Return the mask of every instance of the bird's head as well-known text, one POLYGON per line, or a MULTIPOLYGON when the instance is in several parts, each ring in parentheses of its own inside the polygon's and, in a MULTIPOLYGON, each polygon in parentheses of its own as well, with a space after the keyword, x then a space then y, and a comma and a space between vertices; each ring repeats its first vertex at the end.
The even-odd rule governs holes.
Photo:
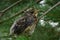
POLYGON ((38 14, 38 10, 33 7, 28 9, 24 12, 28 15, 32 15, 37 16, 38 14))

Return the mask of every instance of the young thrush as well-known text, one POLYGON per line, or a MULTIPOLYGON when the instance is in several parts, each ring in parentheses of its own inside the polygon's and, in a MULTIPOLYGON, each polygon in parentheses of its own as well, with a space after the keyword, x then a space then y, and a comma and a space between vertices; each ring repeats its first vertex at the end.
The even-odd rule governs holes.
POLYGON ((30 8, 28 9, 24 12, 24 16, 20 17, 19 19, 14 22, 10 29, 10 35, 19 35, 23 33, 23 34, 32 35, 32 33, 33 33, 37 23, 37 14, 38 14, 36 9, 34 8, 30 8))

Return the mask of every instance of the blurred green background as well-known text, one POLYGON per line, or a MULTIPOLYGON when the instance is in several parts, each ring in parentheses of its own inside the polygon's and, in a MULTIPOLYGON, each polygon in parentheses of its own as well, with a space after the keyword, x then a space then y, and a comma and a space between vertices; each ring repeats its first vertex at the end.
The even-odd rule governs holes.
MULTIPOLYGON (((9 32, 10 28, 14 21, 23 15, 21 12, 19 15, 18 15, 8 20, 7 19, 11 17, 17 13, 17 12, 22 10, 27 6, 29 5, 29 7, 35 6, 36 10, 37 9, 41 11, 37 13, 39 13, 38 16, 38 17, 44 14, 44 12, 45 12, 51 7, 55 4, 60 1, 60 0, 43 0, 38 3, 35 2, 38 0, 22 0, 21 2, 16 5, 5 12, 4 11, 3 16, 0 17, 0 20, 1 24, 0 22, 0 40, 60 40, 60 5, 59 5, 52 10, 46 15, 41 19, 39 21, 37 24, 36 28, 34 32, 31 36, 30 38, 25 36, 20 35, 20 36, 15 39, 7 37, 3 37, 6 36, 10 33, 9 32), (1 21, 6 20, 5 19, 7 20, 3 22, 2 23, 1 21)), ((3 10, 17 1, 19 0, 0 0, 0 11, 2 11, 3 10)), ((0 12, 0 14, 1 14, 1 13, 0 12)))

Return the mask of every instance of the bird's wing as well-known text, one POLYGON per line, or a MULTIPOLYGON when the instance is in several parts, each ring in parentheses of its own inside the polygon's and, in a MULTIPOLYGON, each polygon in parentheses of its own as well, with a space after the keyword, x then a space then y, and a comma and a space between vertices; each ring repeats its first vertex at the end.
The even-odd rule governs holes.
POLYGON ((36 25, 34 22, 32 25, 27 27, 24 31, 24 34, 32 35, 33 31, 34 32, 36 25))
POLYGON ((21 33, 27 28, 33 24, 34 20, 34 18, 32 17, 23 17, 18 20, 16 22, 13 28, 15 34, 20 34, 21 33))
POLYGON ((15 32, 19 31, 20 28, 20 31, 22 27, 21 27, 23 22, 24 22, 23 18, 24 20, 24 17, 22 17, 18 19, 14 21, 14 22, 10 29, 10 35, 14 34, 15 32))

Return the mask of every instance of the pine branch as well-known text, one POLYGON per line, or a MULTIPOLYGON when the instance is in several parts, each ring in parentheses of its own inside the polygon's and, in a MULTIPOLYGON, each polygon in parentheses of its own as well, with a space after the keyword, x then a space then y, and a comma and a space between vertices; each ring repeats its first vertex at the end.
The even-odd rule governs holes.
POLYGON ((46 11, 44 14, 39 17, 38 16, 38 21, 42 18, 49 12, 53 10, 53 9, 59 5, 60 5, 60 1, 57 3, 46 11))
POLYGON ((4 12, 5 12, 16 5, 22 1, 23 0, 20 0, 16 2, 6 8, 1 11, 0 12, 0 18, 2 16, 4 12))
POLYGON ((29 3, 26 7, 19 11, 14 15, 4 20, 0 21, 0 25, 2 23, 15 17, 22 13, 24 13, 24 11, 30 7, 29 3))
POLYGON ((0 11, 1 12, 3 13, 11 8, 21 2, 23 0, 20 0, 16 2, 4 9, 5 10, 0 11))

